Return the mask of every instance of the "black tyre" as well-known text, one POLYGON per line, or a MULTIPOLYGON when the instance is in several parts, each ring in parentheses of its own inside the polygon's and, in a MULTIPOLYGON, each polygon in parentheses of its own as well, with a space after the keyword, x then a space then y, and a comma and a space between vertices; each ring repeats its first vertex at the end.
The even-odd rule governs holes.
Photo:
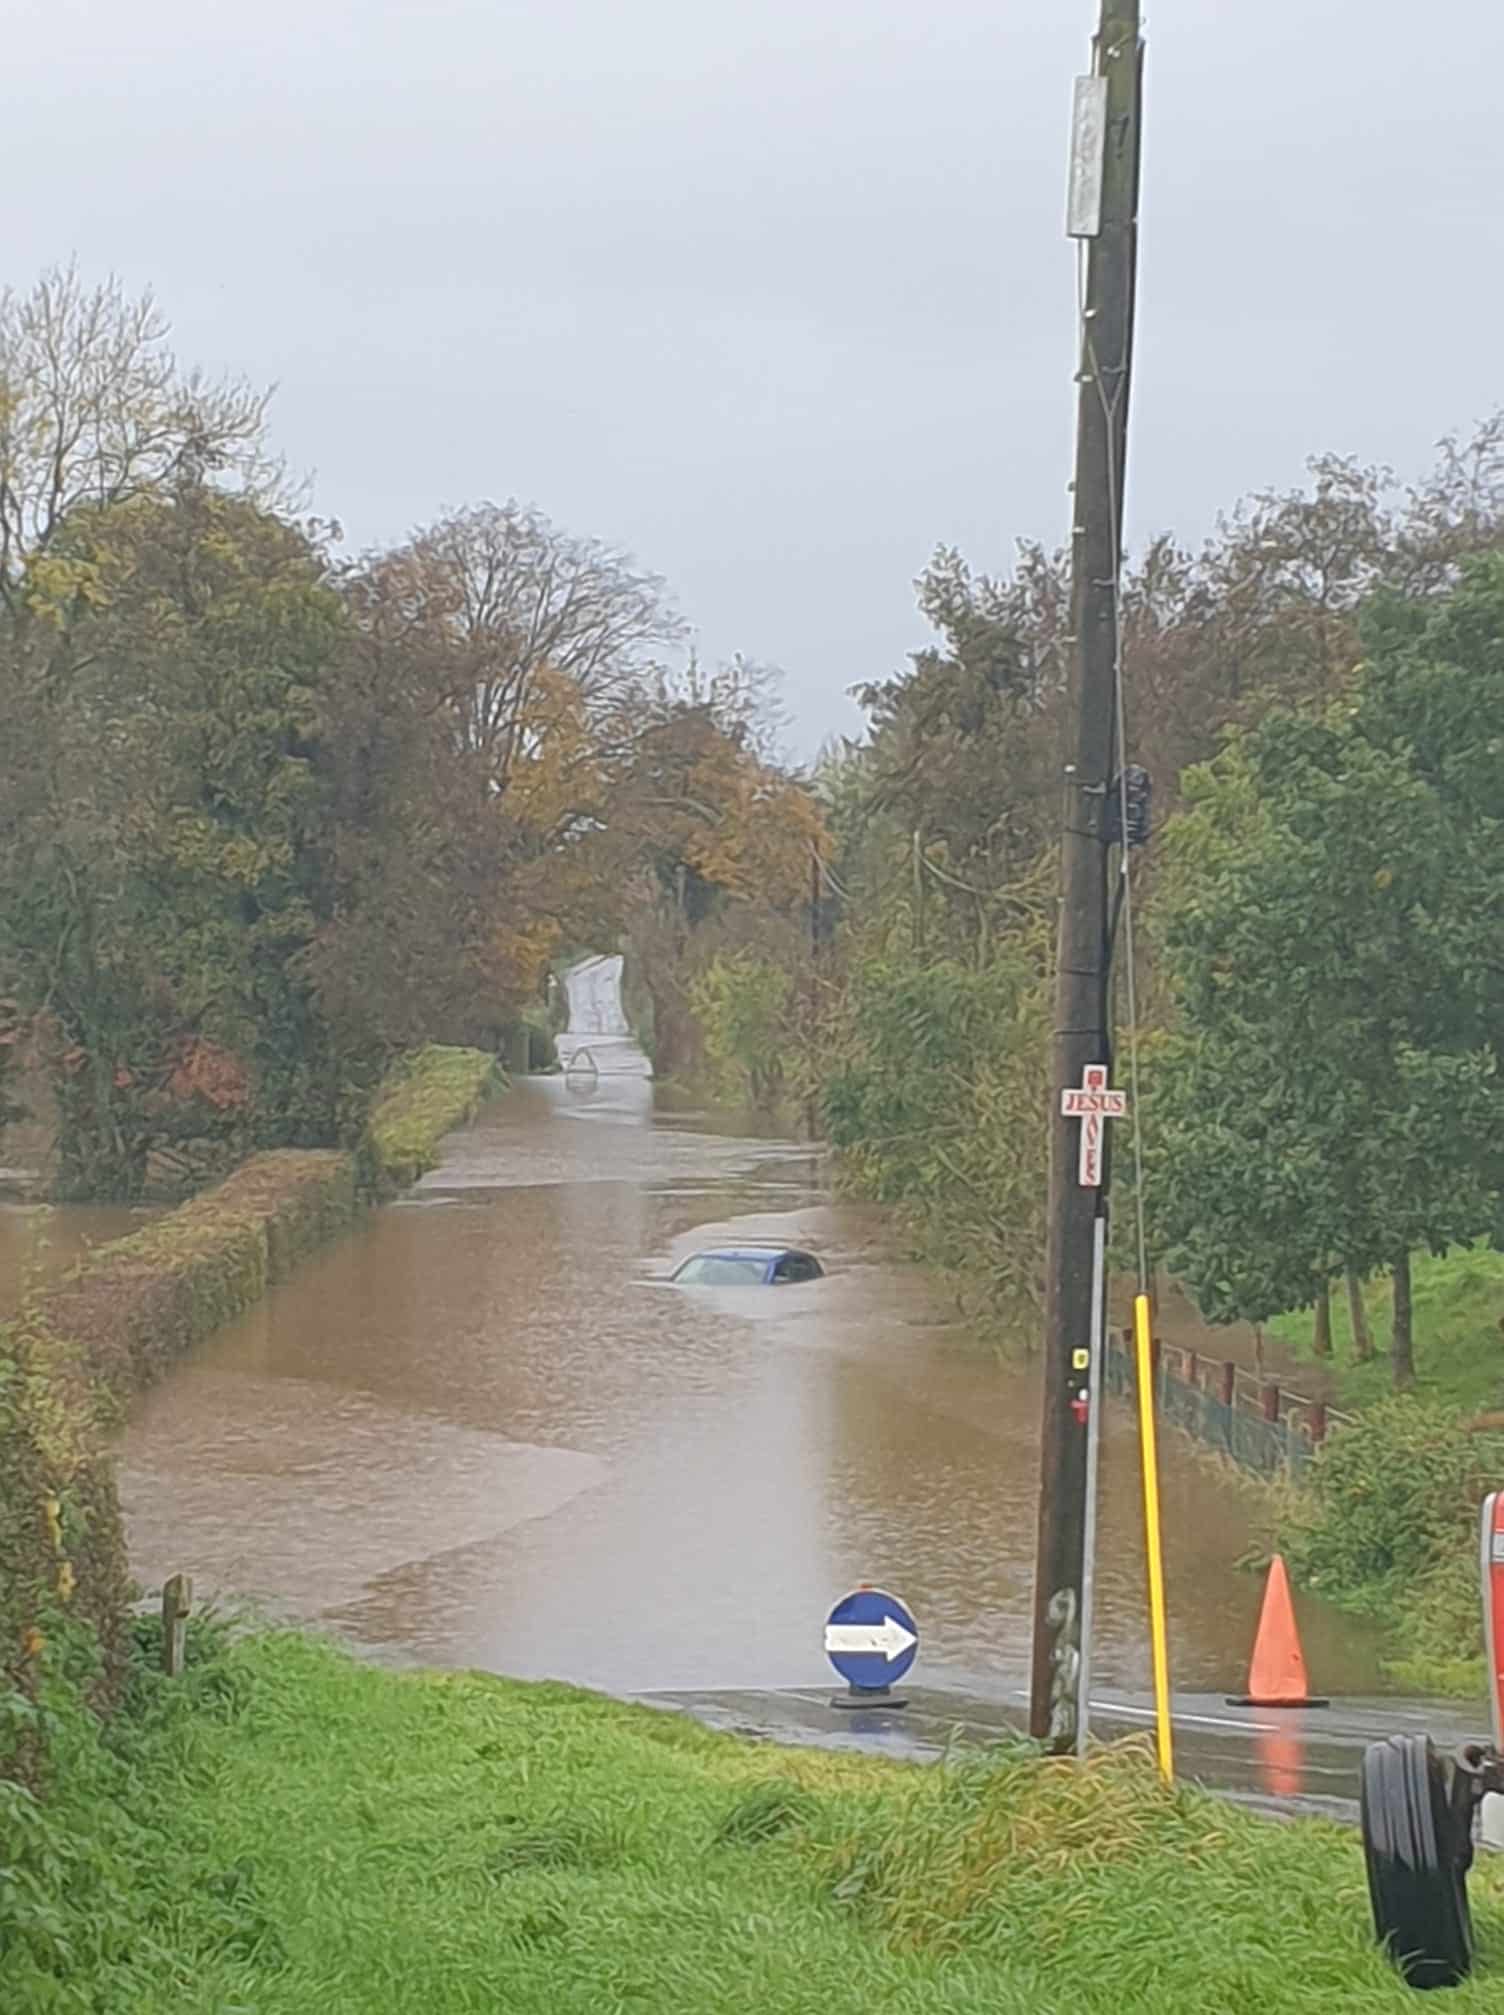
POLYGON ((1376 1934, 1412 1987, 1426 1989, 1457 1985, 1469 1975, 1472 1962, 1472 1932, 1465 1885, 1471 1841, 1454 1818, 1447 1775, 1428 1738, 1404 1735, 1371 1745, 1364 1755, 1361 1784, 1361 1830, 1376 1934))

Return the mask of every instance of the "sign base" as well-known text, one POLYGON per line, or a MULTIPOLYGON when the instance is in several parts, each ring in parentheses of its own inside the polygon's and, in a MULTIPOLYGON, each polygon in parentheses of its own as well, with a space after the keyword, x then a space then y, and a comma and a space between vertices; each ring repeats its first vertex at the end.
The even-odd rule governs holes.
POLYGON ((900 1709, 910 1704, 907 1697, 895 1694, 888 1688, 860 1688, 852 1686, 843 1693, 832 1696, 828 1704, 833 1708, 847 1710, 860 1710, 866 1708, 900 1709))
POLYGON ((1314 1709, 1330 1708, 1331 1702, 1329 1698, 1315 1696, 1302 1699, 1282 1699, 1245 1695, 1241 1696, 1225 1696, 1226 1704, 1248 1708, 1297 1710, 1309 1708, 1314 1709))

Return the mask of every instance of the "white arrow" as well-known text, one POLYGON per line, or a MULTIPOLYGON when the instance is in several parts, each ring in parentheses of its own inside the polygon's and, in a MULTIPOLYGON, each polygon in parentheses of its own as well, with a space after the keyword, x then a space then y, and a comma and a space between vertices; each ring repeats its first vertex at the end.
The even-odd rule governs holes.
POLYGON ((827 1654, 880 1653, 891 1663, 917 1643, 917 1636, 890 1615, 885 1615, 881 1624, 826 1624, 824 1646, 827 1654))

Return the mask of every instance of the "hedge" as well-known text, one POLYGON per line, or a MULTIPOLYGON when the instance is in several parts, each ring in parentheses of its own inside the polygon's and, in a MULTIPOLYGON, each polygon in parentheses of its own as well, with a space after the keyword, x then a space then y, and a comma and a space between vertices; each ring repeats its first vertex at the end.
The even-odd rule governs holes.
POLYGON ((369 1194, 389 1195, 435 1163, 439 1142, 501 1082, 492 1059, 480 1052, 430 1047, 405 1063, 375 1101, 366 1137, 357 1153, 291 1150, 257 1155, 218 1186, 140 1231, 97 1248, 57 1284, 0 1327, 0 1767, 34 1776, 40 1757, 31 1707, 50 1659, 83 1642, 91 1648, 95 1701, 108 1707, 121 1680, 131 1589, 109 1445, 129 1399, 201 1340, 249 1308, 310 1253, 349 1226, 369 1194))
POLYGON ((363 1152, 363 1174, 377 1195, 390 1195, 412 1184, 437 1164, 439 1145, 444 1136, 471 1118, 482 1102, 506 1083, 493 1058, 479 1050, 431 1045, 410 1056, 388 1077, 371 1110, 363 1152))

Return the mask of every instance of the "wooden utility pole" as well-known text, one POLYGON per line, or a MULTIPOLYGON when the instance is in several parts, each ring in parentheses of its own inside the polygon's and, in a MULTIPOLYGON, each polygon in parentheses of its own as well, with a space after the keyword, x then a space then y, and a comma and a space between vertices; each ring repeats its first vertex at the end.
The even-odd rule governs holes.
POLYGON ((1107 1184, 1087 1187, 1078 1175, 1077 1130, 1084 1122, 1062 1117, 1062 1091, 1082 1084, 1085 1067, 1109 1063, 1107 814, 1109 790, 1122 759, 1116 737, 1117 607, 1133 318, 1142 67, 1138 0, 1100 0, 1093 83, 1078 87, 1069 229, 1086 244, 1073 514, 1073 654, 1067 736, 1053 1071, 1040 1511, 1036 1568, 1030 1726, 1033 1735, 1062 1753, 1075 1747, 1086 1519, 1087 1436, 1083 1370, 1092 1334, 1095 1219, 1106 1207, 1107 1184))

